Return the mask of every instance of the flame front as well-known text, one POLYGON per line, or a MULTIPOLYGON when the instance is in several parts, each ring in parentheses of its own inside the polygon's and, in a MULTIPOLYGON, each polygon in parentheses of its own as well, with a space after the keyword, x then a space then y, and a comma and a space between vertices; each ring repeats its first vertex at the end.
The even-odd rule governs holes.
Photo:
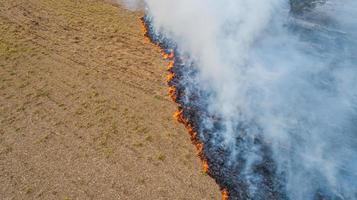
POLYGON ((228 200, 229 198, 229 194, 227 190, 225 189, 223 189, 222 192, 222 200, 228 200))
POLYGON ((167 70, 170 71, 171 71, 171 70, 174 66, 174 61, 170 61, 167 67, 167 70))
POLYGON ((169 49, 170 53, 166 53, 164 50, 162 54, 164 59, 173 59, 174 57, 174 52, 171 48, 170 51, 169 49))
POLYGON ((177 99, 176 94, 176 88, 171 86, 170 88, 169 86, 168 93, 172 100, 176 101, 176 97, 177 99))
MULTIPOLYGON (((184 113, 182 106, 177 100, 178 91, 176 87, 171 83, 176 77, 176 76, 172 69, 174 68, 175 61, 175 57, 174 50, 170 49, 171 50, 166 51, 158 44, 153 41, 150 37, 147 26, 143 18, 141 18, 143 27, 143 31, 147 39, 157 46, 160 50, 164 59, 169 61, 168 66, 167 64, 167 69, 169 73, 166 80, 169 86, 168 90, 168 94, 171 99, 178 105, 179 109, 175 112, 173 116, 175 120, 183 124, 188 131, 189 135, 190 135, 191 141, 196 148, 197 152, 197 156, 201 159, 202 163, 202 169, 205 174, 209 174, 209 164, 208 160, 204 157, 204 144, 199 140, 198 135, 193 125, 185 118, 184 113)), ((228 200, 229 196, 227 190, 222 190, 222 200, 228 200)))
POLYGON ((209 166, 207 160, 203 160, 203 171, 206 175, 209 171, 209 166))
POLYGON ((173 80, 175 76, 175 74, 173 73, 171 73, 167 75, 167 82, 169 82, 173 80))

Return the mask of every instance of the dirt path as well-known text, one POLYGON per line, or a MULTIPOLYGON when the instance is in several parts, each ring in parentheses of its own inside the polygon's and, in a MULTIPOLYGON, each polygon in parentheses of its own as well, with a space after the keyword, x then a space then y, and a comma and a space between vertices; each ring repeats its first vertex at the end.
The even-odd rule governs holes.
POLYGON ((191 199, 220 199, 220 194, 214 181, 201 172, 201 164, 195 155, 195 151, 184 128, 171 118, 176 106, 167 98, 165 80, 165 63, 160 59, 160 55, 152 45, 145 42, 140 29, 139 15, 100 1, 87 0, 0 0, 0 199, 191 199))

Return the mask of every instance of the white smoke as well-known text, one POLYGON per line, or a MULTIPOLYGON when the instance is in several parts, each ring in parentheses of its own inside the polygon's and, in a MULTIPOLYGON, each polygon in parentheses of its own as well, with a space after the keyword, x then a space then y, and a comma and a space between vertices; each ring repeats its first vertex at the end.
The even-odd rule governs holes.
POLYGON ((127 9, 135 11, 137 10, 141 10, 145 7, 145 3, 144 0, 116 0, 119 4, 124 5, 127 9))
MULTIPOLYGON (((220 132, 224 139, 224 145, 233 150, 235 146, 236 130, 237 123, 254 124, 249 128, 251 136, 260 135, 270 144, 279 169, 286 174, 286 187, 288 198, 295 200, 303 200, 314 199, 316 191, 321 191, 342 199, 356 199, 357 181, 357 61, 356 55, 357 45, 357 3, 352 0, 330 0, 325 4, 319 5, 311 12, 303 17, 293 17, 289 11, 291 6, 287 0, 145 0, 148 11, 153 18, 156 29, 164 33, 179 44, 180 51, 187 53, 194 59, 199 71, 199 85, 214 94, 209 101, 208 111, 224 120, 224 131, 220 132)), ((248 155, 249 163, 259 159, 259 155, 248 155)), ((236 155, 232 150, 232 163, 236 155)), ((253 193, 257 188, 251 187, 253 193)))

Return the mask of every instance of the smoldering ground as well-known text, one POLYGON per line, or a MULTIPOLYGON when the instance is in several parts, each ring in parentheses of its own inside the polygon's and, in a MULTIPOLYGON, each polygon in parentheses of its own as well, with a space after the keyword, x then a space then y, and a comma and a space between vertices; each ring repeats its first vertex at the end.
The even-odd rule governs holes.
POLYGON ((176 84, 184 90, 181 100, 183 104, 200 109, 201 114, 193 113, 189 114, 196 116, 195 121, 201 139, 211 151, 205 152, 214 154, 222 150, 222 168, 232 170, 229 172, 218 169, 217 175, 226 173, 230 176, 221 175, 232 185, 227 184, 237 197, 243 199, 268 199, 266 198, 303 200, 310 199, 357 199, 357 110, 357 58, 355 53, 357 49, 357 3, 351 0, 302 1, 292 0, 224 0, 220 1, 208 0, 145 0, 146 10, 157 35, 164 35, 163 39, 175 42, 175 49, 181 60, 180 64, 185 71, 181 72, 176 84))

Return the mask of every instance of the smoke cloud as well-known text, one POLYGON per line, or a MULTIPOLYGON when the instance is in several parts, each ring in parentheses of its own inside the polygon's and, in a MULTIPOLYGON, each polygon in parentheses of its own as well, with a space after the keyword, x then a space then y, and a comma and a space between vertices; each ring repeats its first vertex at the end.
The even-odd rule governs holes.
POLYGON ((357 37, 357 2, 352 0, 301 1, 293 0, 162 0, 146 0, 147 14, 152 17, 155 30, 177 44, 177 51, 184 55, 196 73, 188 73, 182 77, 186 95, 201 90, 204 94, 200 98, 208 117, 200 121, 201 130, 211 130, 214 137, 206 138, 203 132, 199 135, 208 144, 223 148, 229 152, 229 159, 224 161, 229 165, 240 165, 239 177, 246 187, 246 199, 267 199, 267 193, 263 193, 264 176, 256 172, 256 167, 265 161, 267 152, 276 166, 275 175, 280 185, 279 189, 285 198, 295 200, 324 199, 357 199, 357 37), (219 128, 213 128, 217 122, 219 118, 219 128), (265 151, 262 147, 268 147, 269 151, 265 151))
POLYGON ((144 0, 116 0, 119 4, 124 5, 127 9, 135 11, 137 10, 141 10, 145 7, 145 3, 144 0))

